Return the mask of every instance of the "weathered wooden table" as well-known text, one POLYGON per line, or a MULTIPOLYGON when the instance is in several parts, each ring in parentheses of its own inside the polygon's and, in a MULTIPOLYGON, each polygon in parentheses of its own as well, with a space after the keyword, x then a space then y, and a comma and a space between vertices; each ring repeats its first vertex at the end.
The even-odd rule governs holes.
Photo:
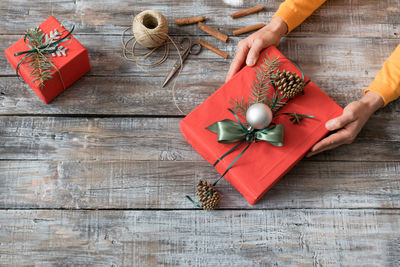
MULTIPOLYGON (((244 1, 151 1, 61 0, 55 1, 1 0, 0 5, 0 41, 2 51, 20 38, 26 28, 38 25, 52 13, 66 24, 76 26, 75 35, 89 51, 92 71, 48 105, 43 104, 24 82, 19 80, 3 54, 0 58, 0 265, 28 265, 180 266, 312 266, 399 266, 400 259, 400 101, 393 103, 376 113, 361 132, 356 142, 302 161, 288 174, 255 206, 250 206, 225 180, 218 185, 224 195, 220 210, 212 212, 200 211, 184 198, 185 193, 193 193, 199 178, 214 180, 218 174, 185 141, 179 130, 180 114, 172 102, 171 87, 160 88, 165 73, 175 61, 174 57, 152 74, 143 73, 136 65, 121 58, 120 34, 138 12, 147 9, 155 9, 166 15, 170 23, 170 34, 177 39, 188 35, 196 39, 202 39, 233 55, 239 38, 231 36, 227 44, 206 36, 195 26, 177 27, 172 22, 175 17, 207 15, 209 24, 228 34, 234 29, 269 20, 281 1, 247 1, 238 7, 226 3, 244 1), (265 12, 234 20, 227 14, 258 4, 266 6, 265 12)), ((300 64, 309 77, 342 106, 358 98, 400 40, 400 0, 330 0, 280 44, 281 51, 300 64)), ((223 84, 230 62, 204 49, 199 57, 189 57, 177 84, 176 92, 178 104, 188 113, 223 84)))

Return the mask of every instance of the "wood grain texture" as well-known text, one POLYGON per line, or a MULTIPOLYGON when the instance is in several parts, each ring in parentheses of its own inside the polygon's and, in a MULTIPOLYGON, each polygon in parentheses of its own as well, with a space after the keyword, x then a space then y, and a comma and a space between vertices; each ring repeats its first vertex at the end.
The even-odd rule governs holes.
POLYGON ((399 239, 400 213, 395 210, 380 211, 346 210, 280 210, 258 211, 222 211, 214 212, 192 211, 57 211, 4 211, 0 212, 0 240, 0 260, 11 265, 58 265, 141 266, 297 266, 398 266, 400 255, 399 239))
MULTIPOLYGON (((223 32, 230 33, 235 29, 261 22, 268 22, 282 1, 278 0, 259 1, 253 0, 243 2, 238 6, 226 4, 220 1, 202 0, 178 1, 174 0, 166 1, 137 1, 133 2, 128 0, 111 1, 103 0, 89 0, 41 1, 34 6, 28 1, 20 1, 2 0, 0 4, 0 34, 22 34, 28 26, 35 27, 41 23, 43 19, 53 14, 67 25, 76 25, 76 32, 88 34, 120 34, 122 29, 130 25, 135 14, 147 9, 154 9, 164 14, 168 19, 170 28, 169 33, 175 35, 201 35, 201 31, 193 24, 186 27, 180 27, 173 24, 175 18, 203 15, 207 17, 207 24, 218 29, 223 32), (260 4, 265 7, 263 11, 253 15, 234 20, 228 14, 260 4)), ((399 30, 399 22, 398 18, 400 15, 399 0, 382 0, 378 2, 374 0, 355 1, 349 0, 329 0, 290 35, 370 37, 377 38, 398 38, 399 30)))
MULTIPOLYGON (((24 82, 12 77, 4 77, 0 79, 0 114, 99 114, 108 115, 112 114, 139 115, 181 115, 173 103, 171 89, 172 83, 166 88, 161 88, 161 84, 174 62, 173 57, 163 66, 145 73, 133 63, 124 60, 120 53, 120 41, 118 36, 85 36, 81 42, 88 48, 91 59, 92 71, 53 101, 51 105, 45 105, 41 101, 24 82)), ((380 39, 375 40, 351 38, 289 38, 283 41, 279 47, 288 57, 302 66, 304 72, 329 95, 342 106, 359 98, 363 89, 369 85, 385 60, 398 44, 398 40, 380 39), (370 57, 373 50, 374 56, 370 57)), ((176 89, 177 102, 184 111, 188 113, 201 103, 212 93, 223 84, 229 65, 229 61, 223 59, 204 48, 202 53, 195 57, 189 56, 184 68, 177 82, 176 89)), ((0 76, 14 76, 15 72, 4 57, 0 57, 0 76)), ((204 38, 221 50, 233 53, 239 38, 235 38, 235 42, 225 46, 211 40, 204 38)), ((6 47, 12 44, 14 36, 0 36, 0 43, 6 47)), ((390 106, 392 111, 400 111, 399 103, 395 103, 390 106)))
MULTIPOLYGON (((116 116, 120 115, 141 116, 145 115, 162 116, 182 116, 173 103, 171 88, 159 88, 165 77, 154 77, 150 80, 137 77, 95 77, 85 76, 56 98, 48 105, 44 104, 29 87, 29 86, 13 77, 6 77, 0 78, 0 115, 27 115, 31 114, 42 115, 83 115, 88 114, 101 116, 112 115, 116 116)), ((180 75, 176 90, 176 101, 186 114, 198 106, 223 84, 221 77, 216 77, 201 81, 191 78, 190 74, 180 75)), ((372 78, 354 77, 313 77, 312 80, 334 100, 343 107, 352 101, 358 100, 362 94, 362 90, 368 86, 372 78)), ((391 117, 396 117, 400 110, 400 103, 396 101, 379 111, 379 114, 387 114, 391 117)), ((226 73, 220 72, 222 77, 226 73)), ((204 79, 207 75, 200 75, 204 79)))
MULTIPOLYGON (((31 161, 0 161, 0 172, 2 176, 0 183, 0 209, 16 208, 41 209, 193 209, 197 208, 185 198, 185 193, 194 196, 196 183, 200 179, 205 179, 211 182, 219 178, 217 173, 206 161, 187 161, 183 162, 167 161, 77 161, 63 160, 31 161)), ((300 163, 281 180, 254 206, 250 206, 245 200, 226 180, 222 180, 216 188, 223 194, 220 209, 283 209, 316 208, 393 209, 400 209, 400 162, 332 162, 305 160, 300 163)))
MULTIPOLYGON (((307 75, 311 77, 318 76, 330 77, 334 76, 345 77, 358 77, 373 78, 384 62, 399 44, 399 40, 393 39, 347 38, 331 38, 284 37, 278 47, 284 55, 301 65, 307 75)), ((125 60, 122 56, 122 49, 120 36, 108 35, 90 35, 88 36, 77 36, 78 40, 88 49, 92 70, 86 75, 93 76, 101 76, 160 77, 165 77, 177 59, 176 50, 171 48, 171 57, 166 63, 156 68, 147 70, 151 73, 146 73, 132 62, 125 60)), ((211 79, 218 77, 220 82, 224 82, 230 61, 221 58, 212 52, 205 49, 198 55, 190 55, 181 74, 191 74, 194 79, 204 78, 206 74, 211 79)), ((221 42, 212 37, 206 36, 201 38, 219 49, 228 53, 233 56, 237 48, 237 44, 242 38, 232 36, 227 44, 221 42)), ((3 55, 0 59, 0 75, 4 76, 15 75, 15 71, 3 55)), ((0 41, 1 47, 8 47, 22 37, 2 34, 0 41)), ((163 51, 159 51, 151 59, 155 60, 163 55, 163 51)))
MULTIPOLYGON (((179 118, 78 118, 56 117, 18 117, 9 116, 0 118, 0 159, 53 160, 171 160, 176 161, 203 160, 184 139, 179 130, 179 118)), ((380 161, 400 161, 400 145, 398 131, 399 117, 382 117, 375 117, 370 120, 355 143, 318 155, 314 159, 327 160, 380 161), (386 123, 390 118, 391 123, 386 123)))
MULTIPOLYGON (((181 27, 173 24, 174 18, 207 15, 207 24, 227 34, 236 29, 262 22, 267 23, 282 0, 221 1, 201 0, 178 1, 174 0, 146 1, 114 0, 67 0, 19 1, 3 0, 0 4, 0 46, 4 49, 19 39, 27 27, 36 27, 52 13, 68 26, 76 25, 74 35, 89 51, 92 71, 48 105, 43 104, 26 84, 15 77, 15 73, 4 56, 0 56, 0 265, 17 266, 29 265, 44 266, 260 266, 400 266, 400 116, 400 101, 395 102, 376 113, 368 122, 354 143, 301 161, 254 206, 250 206, 238 192, 224 179, 217 185, 223 196, 220 210, 213 212, 200 211, 184 198, 185 194, 194 194, 197 179, 215 180, 217 172, 190 147, 179 132, 179 122, 182 116, 173 105, 171 87, 159 88, 175 61, 177 52, 171 51, 171 58, 162 66, 144 74, 134 63, 122 60, 120 38, 121 31, 131 24, 134 15, 146 9, 156 9, 167 16, 171 35, 177 40, 185 35, 195 40, 203 39, 233 57, 240 37, 230 37, 226 45, 207 36, 194 25, 181 27), (234 20, 228 14, 256 5, 264 5, 262 12, 234 20)), ((383 63, 400 41, 400 0, 329 0, 280 43, 279 49, 302 67, 306 75, 342 106, 359 98, 383 63)), ((189 56, 178 82, 176 90, 177 102, 187 114, 223 84, 230 62, 205 49, 198 57, 189 56)))

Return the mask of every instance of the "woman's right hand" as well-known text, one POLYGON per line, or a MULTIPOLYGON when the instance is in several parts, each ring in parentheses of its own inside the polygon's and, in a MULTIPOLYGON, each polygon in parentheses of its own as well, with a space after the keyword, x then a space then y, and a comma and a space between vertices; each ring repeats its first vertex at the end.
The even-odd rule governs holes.
POLYGON ((287 25, 282 19, 278 17, 274 17, 269 24, 239 42, 237 52, 231 64, 227 75, 226 80, 227 81, 242 68, 244 61, 249 66, 255 65, 260 54, 261 50, 272 45, 278 45, 282 36, 286 34, 288 29, 287 25))

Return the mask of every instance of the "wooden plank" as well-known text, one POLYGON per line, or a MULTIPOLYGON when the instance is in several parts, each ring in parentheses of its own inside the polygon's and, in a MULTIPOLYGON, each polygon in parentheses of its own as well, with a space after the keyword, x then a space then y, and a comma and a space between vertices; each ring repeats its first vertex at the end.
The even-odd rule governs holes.
MULTIPOLYGON (((373 78, 375 74, 397 46, 400 41, 389 39, 352 38, 332 38, 287 37, 282 40, 279 48, 285 55, 302 66, 305 73, 311 77, 320 76, 362 77, 373 78)), ((92 69, 88 75, 103 76, 116 76, 165 77, 177 59, 176 52, 171 47, 171 56, 167 63, 153 69, 144 69, 150 73, 146 73, 132 62, 126 60, 121 56, 122 50, 120 36, 87 35, 78 37, 79 41, 87 48, 89 52, 92 69)), ((219 76, 219 81, 224 81, 231 59, 226 60, 205 48, 199 55, 189 57, 181 74, 189 74, 195 79, 204 79, 206 74, 209 80, 219 76)), ((226 44, 212 39, 214 37, 205 37, 204 40, 214 45, 219 49, 228 53, 232 57, 236 51, 236 45, 241 38, 237 37, 230 38, 230 42, 226 44)), ((4 57, 0 57, 0 76, 15 75, 15 71, 4 57)), ((5 35, 0 37, 0 45, 7 48, 20 38, 19 36, 5 35)), ((159 50, 152 60, 162 57, 164 52, 159 50)))
MULTIPOLYGON (((24 82, 12 77, 3 77, 0 81, 0 114, 83 114, 168 115, 181 115, 173 103, 171 89, 172 83, 166 88, 160 88, 165 76, 174 62, 172 58, 164 65, 151 71, 151 74, 145 73, 133 63, 123 60, 119 53, 119 36, 85 36, 83 42, 90 50, 92 69, 90 73, 53 101, 51 105, 44 105, 24 82)), ((284 54, 301 65, 305 73, 329 95, 342 106, 359 98, 363 89, 367 87, 385 60, 397 44, 396 40, 366 39, 348 38, 344 40, 337 38, 288 38, 281 43, 280 48, 284 54)), ((178 103, 186 113, 190 111, 205 100, 213 92, 223 84, 230 61, 223 60, 210 51, 204 50, 198 58, 189 57, 176 85, 176 95, 178 103)), ((7 76, 15 76, 14 71, 4 57, 0 57, 0 75, 7 76)), ((229 46, 219 45, 220 49, 233 53, 235 46, 231 43, 229 46)), ((4 36, 0 36, 0 44, 9 45, 13 42, 4 36)), ((399 104, 394 104, 390 111, 400 111, 399 104)))
MULTIPOLYGON (((179 131, 179 118, 75 118, 53 117, 9 117, 0 117, 0 159, 69 160, 172 160, 177 161, 200 160, 201 158, 187 143, 179 131)), ((399 117, 390 117, 390 124, 387 118, 373 117, 355 143, 344 146, 316 157, 315 159, 332 160, 373 161, 400 161, 400 145, 398 131, 399 117)))
MULTIPOLYGON (((27 115, 31 114, 42 115, 54 115, 87 114, 103 116, 112 115, 128 115, 137 116, 144 115, 167 116, 183 116, 174 105, 171 88, 159 88, 165 77, 154 77, 150 79, 135 77, 94 77, 86 76, 79 80, 75 84, 52 101, 50 105, 44 104, 32 90, 24 82, 12 77, 4 77, 0 79, 0 115, 27 115)), ((183 112, 187 114, 199 105, 223 84, 222 77, 212 77, 208 80, 200 81, 189 74, 181 75, 175 89, 176 100, 183 112)), ((367 87, 373 78, 313 77, 313 81, 336 102, 343 107, 349 103, 358 100, 362 95, 362 89, 367 87)), ((400 110, 400 101, 395 101, 379 111, 379 114, 387 114, 394 117, 400 110)), ((221 76, 226 74, 221 72, 221 76)))
MULTIPOLYGON (((200 1, 159 1, 155 2, 143 1, 137 1, 133 4, 130 0, 118 1, 102 1, 100 5, 97 0, 90 0, 78 1, 71 0, 67 1, 45 1, 33 6, 29 1, 0 1, 0 34, 22 34, 27 27, 35 27, 51 14, 53 14, 67 25, 75 24, 77 33, 120 34, 123 28, 130 25, 134 15, 144 10, 151 9, 157 10, 164 14, 170 23, 170 34, 179 35, 199 35, 203 33, 194 25, 183 27, 176 26, 171 22, 176 18, 204 15, 208 18, 207 24, 219 28, 222 32, 232 34, 232 30, 257 23, 269 21, 282 1, 265 1, 261 2, 256 0, 246 1, 227 1, 223 2, 208 0, 200 1), (261 4, 265 7, 264 11, 235 20, 228 15, 241 9, 261 4), (233 5, 228 3, 239 3, 239 5, 233 5)), ((297 29, 291 34, 295 35, 322 36, 347 36, 389 38, 397 38, 400 12, 399 5, 399 0, 383 0, 378 3, 373 0, 360 1, 342 0, 328 1, 297 29)))
MULTIPOLYGON (((171 88, 159 88, 164 77, 154 77, 150 80, 137 77, 91 77, 87 76, 78 81, 70 88, 54 99, 50 105, 45 105, 24 82, 12 77, 4 77, 0 79, 0 114, 49 114, 86 114, 109 115, 155 115, 159 116, 174 115, 182 115, 174 105, 171 88)), ((222 77, 212 77, 207 81, 201 81, 186 73, 180 77, 176 87, 176 101, 185 113, 188 113, 200 104, 222 85, 222 77)), ((361 88, 366 88, 370 79, 358 78, 330 78, 320 77, 312 80, 317 84, 340 105, 344 106, 351 101, 359 99, 361 92, 361 88)), ((400 110, 400 106, 397 102, 380 112, 388 113, 400 110)), ((225 73, 220 72, 221 76, 225 73)))
MULTIPOLYGON (((33 209, 37 208, 46 209, 189 209, 196 207, 185 198, 186 193, 197 199, 194 194, 198 179, 205 179, 211 182, 219 178, 217 173, 206 161, 187 161, 183 162, 165 161, 71 161, 65 160, 49 161, 0 161, 0 209, 33 209)), ((400 178, 398 174, 400 169, 400 162, 324 162, 304 160, 293 169, 281 180, 254 206, 250 206, 240 194, 224 178, 217 186, 223 197, 220 205, 220 209, 288 209, 311 208, 355 208, 359 209, 374 208, 400 208, 400 178)))
POLYGON ((0 248, 1 262, 11 265, 55 265, 155 266, 290 266, 347 266, 350 262, 351 266, 396 266, 400 257, 399 240, 400 215, 398 210, 281 210, 259 211, 219 211, 215 212, 193 211, 61 211, 57 210, 45 211, 4 211, 0 212, 0 235, 1 239, 0 248))

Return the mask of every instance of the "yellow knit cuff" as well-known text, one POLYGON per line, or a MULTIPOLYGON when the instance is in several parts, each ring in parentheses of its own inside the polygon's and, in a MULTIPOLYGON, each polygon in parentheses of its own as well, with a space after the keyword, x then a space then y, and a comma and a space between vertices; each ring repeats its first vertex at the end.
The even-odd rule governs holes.
POLYGON ((282 4, 281 4, 279 8, 273 16, 274 17, 279 17, 284 20, 288 27, 288 30, 286 34, 288 34, 302 22, 305 19, 301 16, 290 7, 284 3, 282 4))
MULTIPOLYGON (((384 106, 393 101, 397 98, 396 90, 391 88, 390 86, 378 79, 375 79, 370 85, 367 89, 364 90, 364 94, 368 92, 368 91, 372 91, 380 95, 382 98, 384 102, 384 106)), ((399 92, 400 88, 397 88, 397 92, 398 90, 399 92)))

